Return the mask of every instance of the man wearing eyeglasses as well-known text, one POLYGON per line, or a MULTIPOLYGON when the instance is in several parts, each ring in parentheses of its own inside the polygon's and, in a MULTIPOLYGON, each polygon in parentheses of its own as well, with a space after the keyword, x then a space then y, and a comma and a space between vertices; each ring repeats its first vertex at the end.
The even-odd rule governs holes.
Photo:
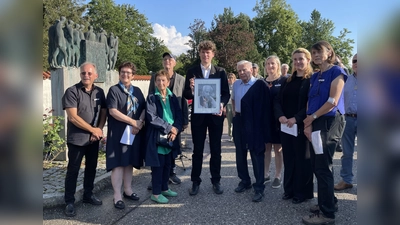
POLYGON ((81 81, 73 86, 68 88, 62 98, 63 109, 67 112, 67 127, 68 165, 65 181, 65 193, 64 198, 66 205, 65 214, 68 216, 76 216, 74 205, 77 179, 83 156, 85 156, 84 189, 83 202, 95 205, 101 205, 103 202, 93 195, 92 191, 94 187, 94 182, 97 164, 99 147, 99 142, 103 137, 103 129, 106 119, 106 101, 103 89, 94 85, 94 81, 98 76, 95 65, 89 62, 85 62, 80 67, 80 75, 81 81))
POLYGON ((353 158, 355 143, 355 139, 357 135, 357 54, 355 54, 352 60, 352 68, 354 73, 350 76, 345 84, 344 89, 345 118, 346 123, 342 138, 343 150, 343 155, 341 159, 342 166, 341 168, 340 175, 342 179, 339 183, 334 186, 334 189, 339 191, 353 187, 352 181, 354 176, 352 171, 353 165, 353 158))

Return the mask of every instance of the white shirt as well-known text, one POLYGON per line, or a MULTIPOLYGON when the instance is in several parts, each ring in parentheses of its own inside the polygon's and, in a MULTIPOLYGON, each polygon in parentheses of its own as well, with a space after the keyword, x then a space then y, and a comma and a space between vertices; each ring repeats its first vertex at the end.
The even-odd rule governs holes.
POLYGON ((231 94, 231 99, 234 100, 235 107, 234 111, 240 113, 241 111, 241 100, 250 88, 257 80, 255 77, 251 76, 251 78, 248 83, 245 83, 241 80, 236 80, 233 85, 232 96, 231 94))
POLYGON ((201 64, 200 65, 202 70, 203 76, 206 80, 207 78, 208 80, 211 68, 211 63, 207 68, 205 67, 201 64))

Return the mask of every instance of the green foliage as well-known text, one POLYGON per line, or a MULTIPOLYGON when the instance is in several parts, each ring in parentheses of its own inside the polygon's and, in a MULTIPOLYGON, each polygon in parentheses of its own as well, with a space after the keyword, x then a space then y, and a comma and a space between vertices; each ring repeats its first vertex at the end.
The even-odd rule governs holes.
POLYGON ((187 51, 189 59, 190 59, 190 65, 187 67, 190 67, 195 64, 200 62, 199 53, 197 48, 199 43, 204 40, 208 40, 208 32, 205 26, 205 22, 203 20, 199 19, 195 19, 193 24, 190 24, 189 28, 191 31, 188 36, 192 39, 187 43, 191 49, 187 51))
POLYGON ((325 40, 329 42, 332 46, 335 51, 335 53, 341 57, 343 64, 349 67, 349 60, 352 56, 352 44, 354 44, 354 40, 345 37, 351 32, 345 28, 341 31, 338 37, 333 36, 333 32, 335 27, 333 21, 326 19, 322 17, 319 11, 313 9, 311 16, 310 21, 301 23, 302 30, 302 34, 301 43, 298 45, 310 50, 312 45, 321 40, 325 40))
POLYGON ((65 145, 66 143, 64 139, 60 137, 59 132, 64 128, 63 123, 64 117, 60 116, 53 116, 51 115, 54 110, 50 110, 46 113, 48 114, 43 114, 43 135, 44 147, 43 152, 46 153, 45 160, 47 161, 51 161, 55 159, 59 153, 60 153, 65 150, 65 145))
POLYGON ((236 71, 236 63, 245 59, 252 61, 260 57, 257 53, 256 47, 254 43, 254 34, 250 28, 249 24, 250 18, 242 13, 235 17, 234 14, 230 8, 225 8, 223 15, 214 16, 214 28, 211 30, 209 35, 211 40, 216 44, 218 50, 215 57, 219 61, 218 65, 224 67, 228 72, 232 72, 236 71))
POLYGON ((255 43, 257 44, 258 52, 265 58, 271 55, 277 55, 280 59, 282 63, 289 63, 291 58, 291 54, 298 46, 298 41, 301 36, 301 27, 300 27, 297 14, 293 10, 284 0, 261 0, 259 3, 257 0, 256 6, 252 9, 258 14, 253 18, 253 22, 252 24, 255 31, 255 43))
POLYGON ((151 36, 153 30, 150 23, 147 22, 147 18, 131 5, 127 4, 117 5, 111 0, 92 0, 88 5, 88 12, 86 16, 87 20, 91 23, 96 30, 102 28, 108 32, 108 33, 113 32, 115 36, 119 36, 119 44, 118 57, 116 66, 126 61, 132 61, 138 68, 137 74, 148 74, 150 70, 154 71, 158 69, 154 67, 162 66, 160 56, 158 60, 152 59, 161 55, 160 51, 164 51, 167 49, 161 41, 151 36))

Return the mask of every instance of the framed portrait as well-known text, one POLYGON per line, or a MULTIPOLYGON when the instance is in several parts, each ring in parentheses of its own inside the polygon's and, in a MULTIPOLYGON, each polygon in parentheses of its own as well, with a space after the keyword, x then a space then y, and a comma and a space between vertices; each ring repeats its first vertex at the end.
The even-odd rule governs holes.
POLYGON ((220 109, 220 95, 221 79, 202 79, 196 78, 194 84, 195 82, 194 105, 194 113, 204 114, 208 114, 219 113, 220 109))

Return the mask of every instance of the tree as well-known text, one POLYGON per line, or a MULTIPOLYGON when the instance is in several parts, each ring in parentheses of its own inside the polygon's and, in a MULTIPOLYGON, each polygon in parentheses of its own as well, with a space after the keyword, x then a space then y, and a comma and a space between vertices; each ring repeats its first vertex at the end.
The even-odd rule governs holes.
POLYGON ((96 30, 102 28, 109 33, 112 32, 119 37, 119 48, 118 53, 117 66, 125 61, 129 61, 134 62, 138 69, 137 74, 148 74, 150 68, 151 68, 155 65, 149 65, 149 54, 160 49, 165 49, 165 45, 150 35, 154 32, 151 26, 147 21, 147 18, 131 5, 127 4, 117 5, 116 6, 112 0, 92 0, 88 5, 88 12, 86 17, 96 30))
POLYGON ((214 20, 212 24, 212 29, 210 32, 210 38, 216 44, 217 52, 215 57, 218 61, 220 66, 224 67, 227 71, 231 72, 236 71, 236 64, 241 60, 247 59, 251 61, 260 58, 259 55, 253 53, 258 53, 254 41, 254 34, 250 28, 249 24, 250 18, 246 15, 241 13, 236 18, 230 8, 225 8, 223 14, 214 17, 214 20), (248 58, 249 56, 254 58, 248 58))
MULTIPOLYGON (((147 51, 145 56, 146 60, 146 64, 149 71, 155 72, 161 70, 163 67, 162 60, 163 62, 162 55, 165 52, 169 52, 169 49, 164 45, 163 41, 154 37, 150 37, 152 38, 149 41, 148 45, 150 46, 146 47, 147 51)), ((147 73, 145 74, 149 74, 151 73, 147 73)))
POLYGON ((253 9, 257 14, 253 19, 253 26, 255 30, 255 39, 258 50, 264 58, 270 55, 276 55, 280 58, 282 63, 289 63, 291 58, 292 51, 298 47, 298 41, 301 36, 301 28, 299 24, 298 17, 296 13, 292 9, 284 0, 260 0, 253 9))
POLYGON ((191 31, 188 36, 192 39, 187 43, 186 43, 191 49, 186 52, 188 52, 188 56, 190 60, 190 65, 192 65, 196 63, 200 63, 199 53, 197 48, 199 43, 204 40, 208 39, 208 34, 207 30, 205 26, 205 22, 200 19, 195 19, 193 24, 190 24, 189 28, 191 31))
POLYGON ((64 16, 68 19, 72 19, 75 23, 87 25, 85 24, 87 23, 83 20, 82 15, 86 8, 86 4, 83 4, 84 0, 43 0, 43 44, 42 63, 44 71, 50 70, 50 66, 48 62, 48 54, 49 50, 48 46, 49 44, 48 31, 50 27, 54 24, 56 20, 60 19, 60 16, 64 16))
POLYGON ((345 28, 341 31, 338 37, 333 36, 333 32, 335 28, 333 21, 323 18, 322 17, 320 12, 314 9, 311 14, 311 19, 307 22, 302 21, 301 25, 302 29, 302 34, 301 43, 298 45, 310 50, 312 45, 317 42, 321 40, 327 41, 331 44, 335 51, 335 53, 341 57, 344 64, 348 66, 348 60, 352 55, 352 50, 353 48, 351 44, 354 44, 354 40, 346 38, 346 35, 351 32, 345 28))

